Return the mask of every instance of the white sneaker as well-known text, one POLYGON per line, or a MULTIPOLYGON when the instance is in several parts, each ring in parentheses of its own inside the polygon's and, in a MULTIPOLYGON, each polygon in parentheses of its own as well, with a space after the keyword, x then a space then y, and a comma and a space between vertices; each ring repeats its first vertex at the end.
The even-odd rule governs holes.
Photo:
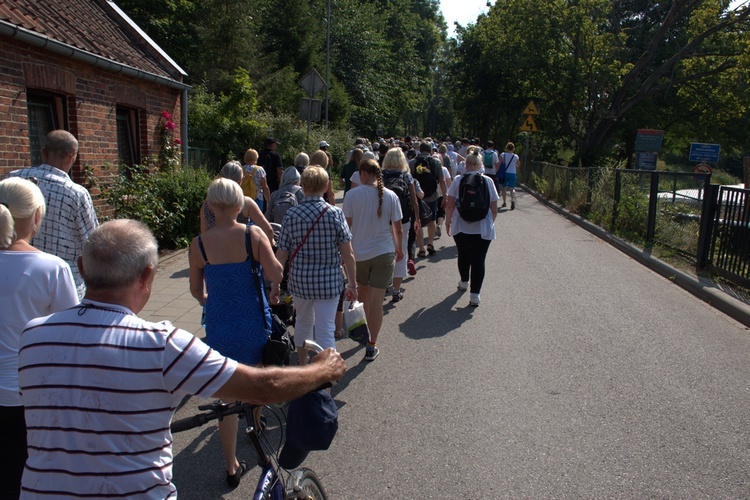
POLYGON ((480 294, 478 293, 471 293, 470 296, 470 301, 469 305, 473 307, 478 307, 480 303, 480 294))
POLYGON ((459 291, 464 291, 468 290, 469 284, 469 282, 468 281, 464 282, 465 281, 459 281, 457 287, 459 291))

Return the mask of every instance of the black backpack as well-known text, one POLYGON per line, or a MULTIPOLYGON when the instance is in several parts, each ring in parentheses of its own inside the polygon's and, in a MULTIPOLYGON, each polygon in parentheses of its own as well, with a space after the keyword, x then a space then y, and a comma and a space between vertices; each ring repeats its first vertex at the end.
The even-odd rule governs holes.
POLYGON ((432 157, 425 155, 421 155, 416 158, 413 175, 416 180, 419 181, 420 185, 425 197, 429 197, 436 192, 438 183, 430 162, 432 157))
POLYGON ((468 222, 474 222, 483 220, 487 215, 490 208, 490 193, 484 178, 483 174, 466 174, 461 177, 459 187, 457 200, 456 200, 458 212, 462 219, 468 222))
POLYGON ((400 202, 402 214, 402 223, 406 223, 410 221, 413 213, 409 183, 407 181, 405 177, 405 173, 400 171, 384 170, 382 172, 384 186, 394 192, 398 197, 400 202))

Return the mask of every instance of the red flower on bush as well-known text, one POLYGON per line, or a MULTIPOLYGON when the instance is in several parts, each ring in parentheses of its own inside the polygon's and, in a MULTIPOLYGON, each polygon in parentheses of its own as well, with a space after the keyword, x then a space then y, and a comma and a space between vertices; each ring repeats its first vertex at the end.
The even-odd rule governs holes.
POLYGON ((182 142, 178 139, 172 138, 177 125, 171 120, 172 116, 168 111, 163 111, 160 115, 158 131, 161 148, 159 154, 160 166, 173 169, 179 166, 180 162, 180 148, 178 147, 182 142))

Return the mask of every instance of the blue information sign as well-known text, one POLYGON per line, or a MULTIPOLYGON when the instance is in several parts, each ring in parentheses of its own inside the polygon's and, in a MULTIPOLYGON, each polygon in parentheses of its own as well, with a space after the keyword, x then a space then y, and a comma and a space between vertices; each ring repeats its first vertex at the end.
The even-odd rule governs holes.
POLYGON ((642 152, 637 152, 636 155, 636 168, 646 170, 656 170, 657 166, 658 153, 642 152))
POLYGON ((661 148, 663 136, 663 131, 650 129, 638 129, 637 132, 636 139, 634 147, 634 151, 639 152, 659 152, 661 148))
POLYGON ((715 164, 719 162, 720 150, 720 144, 692 143, 691 142, 689 154, 689 161, 694 162, 702 162, 715 164))

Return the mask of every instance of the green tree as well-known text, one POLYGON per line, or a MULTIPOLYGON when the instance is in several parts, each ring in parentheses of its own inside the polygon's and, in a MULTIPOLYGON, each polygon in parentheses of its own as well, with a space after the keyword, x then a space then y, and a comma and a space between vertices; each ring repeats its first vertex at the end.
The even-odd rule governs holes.
MULTIPOLYGON (((544 108, 540 121, 545 133, 571 143, 577 152, 573 162, 591 166, 628 132, 621 127, 636 115, 645 116, 649 105, 656 103, 674 110, 685 109, 686 99, 694 104, 705 100, 694 89, 691 97, 689 89, 722 85, 720 75, 726 75, 726 83, 741 81, 739 69, 746 47, 749 9, 745 7, 735 12, 727 12, 728 2, 717 0, 680 0, 665 2, 638 0, 618 2, 603 0, 554 0, 548 1, 508 0, 493 6, 488 16, 463 32, 458 52, 465 57, 474 55, 477 69, 472 70, 468 60, 459 60, 455 66, 464 73, 456 82, 471 91, 471 101, 465 105, 474 112, 479 99, 489 108, 499 108, 500 117, 478 110, 473 122, 466 120, 471 130, 491 130, 494 122, 514 129, 519 122, 516 117, 529 97, 536 97, 544 108)), ((729 111, 727 118, 742 116, 742 108, 729 111)), ((717 90, 716 99, 727 90, 717 90)))

